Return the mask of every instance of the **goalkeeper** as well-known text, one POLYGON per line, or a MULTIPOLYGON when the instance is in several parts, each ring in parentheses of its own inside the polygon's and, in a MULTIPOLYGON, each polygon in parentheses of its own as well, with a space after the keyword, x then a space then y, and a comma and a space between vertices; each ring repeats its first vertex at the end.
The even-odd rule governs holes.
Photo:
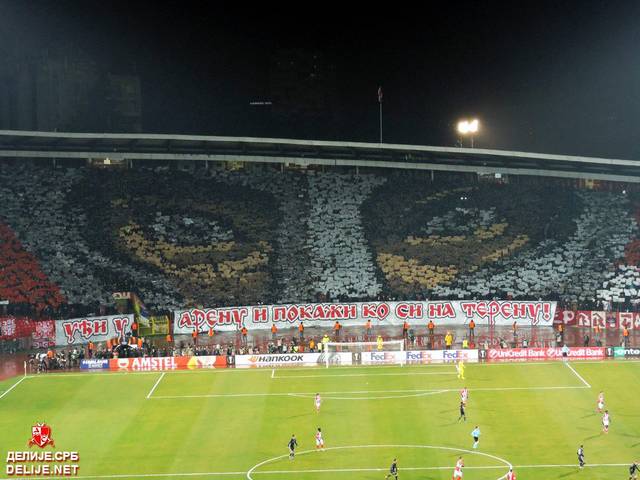
POLYGON ((457 365, 456 366, 457 374, 458 372, 457 378, 460 379, 464 380, 465 379, 464 374, 465 367, 463 361, 461 360, 459 360, 457 365))

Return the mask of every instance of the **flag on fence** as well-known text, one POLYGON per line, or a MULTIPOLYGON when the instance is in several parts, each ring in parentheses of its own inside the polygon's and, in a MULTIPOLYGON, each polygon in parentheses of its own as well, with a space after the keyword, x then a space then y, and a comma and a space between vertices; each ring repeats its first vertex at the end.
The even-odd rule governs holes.
POLYGON ((146 307, 139 297, 135 293, 131 293, 131 298, 133 306, 134 311, 136 315, 136 320, 143 325, 148 327, 150 325, 149 320, 149 313, 146 307))

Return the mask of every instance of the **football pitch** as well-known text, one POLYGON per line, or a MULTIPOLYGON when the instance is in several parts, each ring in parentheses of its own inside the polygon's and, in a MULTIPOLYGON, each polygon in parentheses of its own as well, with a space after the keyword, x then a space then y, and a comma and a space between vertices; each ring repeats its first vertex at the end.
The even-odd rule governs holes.
MULTIPOLYGON (((284 368, 200 370, 143 373, 55 374, 16 378, 0 383, 0 453, 5 464, 8 451, 27 451, 33 424, 47 422, 56 445, 47 450, 79 451, 79 478, 151 478, 288 480, 335 479, 383 479, 394 457, 398 459, 399 479, 451 479, 457 457, 464 457, 464 479, 495 480, 505 475, 512 464, 519 479, 627 479, 629 463, 640 458, 640 363, 629 361, 561 362, 467 364, 464 381, 457 378, 454 365, 284 368), (602 433, 601 415, 595 412, 598 391, 605 391, 606 407, 612 416, 610 433, 602 433), (469 387, 467 422, 458 421, 461 387, 469 387), (293 433, 300 443, 294 460, 290 460, 286 444, 293 433), (584 443, 587 466, 582 471, 577 468, 576 449, 584 443), (316 452, 314 434, 321 426, 326 449, 316 452), (471 431, 477 424, 482 432, 478 449, 474 451, 471 431), (316 412, 313 398, 318 391, 323 399, 320 413, 316 412)), ((4 464, 0 478, 7 478, 4 464)))

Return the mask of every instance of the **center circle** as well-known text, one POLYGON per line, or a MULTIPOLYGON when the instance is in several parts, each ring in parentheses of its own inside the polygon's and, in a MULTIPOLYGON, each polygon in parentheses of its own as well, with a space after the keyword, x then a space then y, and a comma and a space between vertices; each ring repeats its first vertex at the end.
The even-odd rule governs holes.
MULTIPOLYGON (((459 452, 481 456, 495 460, 505 465, 507 469, 511 468, 512 464, 506 460, 497 456, 482 452, 459 448, 427 445, 384 445, 367 445, 345 446, 341 446, 325 448, 324 451, 352 449, 379 448, 395 448, 426 449, 443 450, 455 452, 459 452)), ((247 480, 255 480, 252 474, 259 474, 262 472, 255 472, 255 470, 263 466, 289 457, 289 454, 285 454, 265 460, 255 465, 248 470, 246 475, 247 480)), ((312 453, 318 453, 317 449, 297 452, 296 456, 306 455, 312 453)), ((503 475, 497 478, 503 478, 503 475)))

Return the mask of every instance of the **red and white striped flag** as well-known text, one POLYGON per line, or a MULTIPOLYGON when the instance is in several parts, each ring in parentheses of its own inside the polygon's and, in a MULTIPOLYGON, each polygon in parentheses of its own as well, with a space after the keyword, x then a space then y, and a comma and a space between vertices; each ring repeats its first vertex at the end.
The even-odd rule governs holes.
POLYGON ((383 95, 383 91, 381 86, 379 86, 377 94, 378 95, 378 99, 379 103, 382 103, 383 95))

